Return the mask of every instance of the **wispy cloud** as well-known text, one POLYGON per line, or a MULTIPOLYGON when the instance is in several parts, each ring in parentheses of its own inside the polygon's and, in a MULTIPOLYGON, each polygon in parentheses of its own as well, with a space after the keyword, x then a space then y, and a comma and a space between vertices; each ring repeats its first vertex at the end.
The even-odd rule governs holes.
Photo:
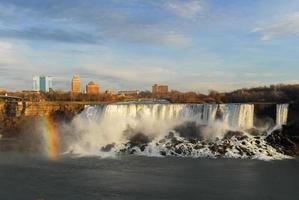
POLYGON ((193 18, 197 16, 203 8, 202 7, 201 0, 192 0, 190 1, 186 0, 182 1, 178 0, 174 0, 172 1, 168 1, 165 3, 165 7, 169 10, 178 15, 182 17, 189 18, 193 18))
POLYGON ((80 31, 72 30, 54 29, 35 27, 30 27, 28 28, 21 30, 23 31, 12 29, 0 29, 0 37, 9 38, 15 38, 28 40, 41 41, 53 41, 71 43, 79 43, 92 44, 99 43, 100 41, 100 37, 92 34, 86 33, 80 31))
POLYGON ((0 37, 5 38, 13 38, 30 40, 49 41, 76 43, 97 44, 103 40, 117 40, 121 42, 141 43, 150 45, 161 46, 183 47, 191 44, 191 38, 187 36, 186 31, 182 30, 178 24, 169 23, 167 16, 163 17, 157 17, 165 14, 165 12, 174 13, 182 17, 191 17, 196 15, 201 8, 198 1, 167 1, 166 5, 163 0, 154 4, 146 2, 132 1, 128 2, 124 8, 120 1, 108 1, 106 0, 85 2, 76 0, 72 1, 43 0, 43 3, 36 3, 35 1, 29 0, 25 3, 21 0, 14 0, 12 1, 4 0, 0 2, 0 9, 5 11, 0 13, 0 37), (148 14, 147 9, 156 8, 156 13, 148 14))
POLYGON ((253 32, 257 32, 262 34, 262 40, 270 40, 276 37, 290 35, 299 35, 299 12, 297 12, 292 14, 281 18, 274 22, 257 27, 253 30, 253 32))
POLYGON ((167 82, 171 79, 178 76, 177 73, 168 69, 157 66, 151 66, 153 67, 145 66, 134 66, 137 64, 130 66, 125 65, 121 66, 118 66, 106 64, 90 64, 88 65, 82 65, 76 70, 80 75, 83 79, 87 79, 91 80, 93 79, 100 82, 100 84, 104 84, 104 87, 109 88, 116 89, 114 88, 123 89, 129 88, 132 89, 149 89, 152 84, 156 82, 161 82, 162 79, 167 82))

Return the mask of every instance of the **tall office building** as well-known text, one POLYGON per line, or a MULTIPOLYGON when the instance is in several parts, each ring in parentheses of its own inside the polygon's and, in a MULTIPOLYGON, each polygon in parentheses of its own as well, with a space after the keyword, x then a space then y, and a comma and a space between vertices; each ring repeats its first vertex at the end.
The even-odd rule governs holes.
POLYGON ((74 93, 80 93, 80 79, 78 75, 74 75, 72 78, 71 87, 71 92, 74 93))
POLYGON ((100 92, 99 85, 96 84, 92 81, 90 81, 86 86, 86 93, 89 94, 99 94, 100 92))
POLYGON ((49 92, 50 88, 52 88, 52 77, 46 76, 34 76, 33 79, 33 89, 34 91, 38 91, 49 92))

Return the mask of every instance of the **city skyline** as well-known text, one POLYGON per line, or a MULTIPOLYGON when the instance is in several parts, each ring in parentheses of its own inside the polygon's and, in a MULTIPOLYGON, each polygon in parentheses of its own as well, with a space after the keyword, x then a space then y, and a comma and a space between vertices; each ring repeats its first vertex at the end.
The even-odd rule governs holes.
MULTIPOLYGON (((139 93, 139 90, 112 90, 109 88, 104 88, 104 91, 99 84, 91 80, 89 80, 85 83, 81 81, 80 77, 78 74, 74 74, 70 80, 70 88, 64 91, 67 92, 69 91, 74 94, 79 93, 92 93, 96 94, 101 93, 108 91, 117 93, 139 93)), ((54 90, 58 90, 53 86, 53 76, 38 75, 34 75, 36 76, 33 76, 33 85, 32 90, 35 91, 39 91, 48 92, 51 90, 56 91, 54 90)), ((153 84, 151 89, 147 89, 144 91, 151 91, 154 93, 168 93, 168 85, 163 85, 153 84)), ((30 91, 29 87, 28 90, 23 90, 26 91, 30 91)))
POLYGON ((53 87, 58 89, 69 90, 69 84, 72 74, 79 74, 83 83, 92 80, 100 83, 101 87, 117 91, 134 89, 143 90, 150 90, 150 86, 155 83, 170 85, 176 90, 185 91, 193 91, 205 93, 210 89, 221 91, 229 91, 240 88, 281 83, 298 83, 299 65, 298 57, 299 31, 299 3, 295 0, 290 0, 286 3, 282 0, 233 0, 229 1, 213 0, 204 0, 142 1, 130 0, 125 2, 117 0, 84 1, 46 0, 41 5, 32 0, 25 1, 20 0, 2 0, 0 4, 0 88, 11 90, 24 90, 32 87, 32 77, 36 74, 47 74, 55 77, 53 87))

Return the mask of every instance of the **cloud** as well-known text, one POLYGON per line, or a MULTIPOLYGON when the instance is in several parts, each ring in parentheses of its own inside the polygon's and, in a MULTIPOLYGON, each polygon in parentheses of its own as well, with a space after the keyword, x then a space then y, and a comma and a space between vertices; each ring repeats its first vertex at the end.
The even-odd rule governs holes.
POLYGON ((182 17, 187 18, 193 18, 197 16, 202 10, 201 0, 182 1, 176 0, 172 0, 174 1, 167 1, 169 2, 165 3, 165 7, 174 13, 182 17))
POLYGON ((10 90, 21 89, 31 89, 32 83, 31 78, 32 80, 32 75, 38 71, 38 68, 32 65, 32 64, 25 55, 27 53, 31 51, 31 49, 25 45, 8 41, 0 41, 0 87, 10 90))
POLYGON ((39 41, 41 40, 46 41, 53 41, 71 43, 79 43, 92 44, 99 43, 101 37, 79 31, 71 30, 54 29, 35 27, 31 27, 22 30, 8 29, 2 30, 0 28, 0 37, 7 38, 14 38, 39 41))
POLYGON ((271 23, 272 24, 267 24, 263 26, 256 27, 253 31, 254 32, 256 32, 262 34, 262 40, 270 40, 276 37, 282 36, 293 35, 299 35, 299 12, 294 13, 294 14, 283 17, 276 21, 271 23))
POLYGON ((164 46, 181 47, 185 47, 191 45, 192 41, 193 40, 189 37, 185 36, 185 35, 175 31, 169 31, 163 28, 159 28, 155 26, 150 26, 142 25, 138 27, 131 26, 131 28, 125 28, 121 30, 117 31, 108 29, 107 31, 106 29, 106 34, 116 38, 129 40, 135 43, 140 43, 140 44, 144 43, 154 45, 164 46))
POLYGON ((179 16, 188 18, 196 15, 200 9, 199 1, 190 1, 186 2, 180 1, 169 1, 165 5, 165 1, 158 1, 154 4, 146 1, 132 1, 124 2, 115 0, 87 1, 43 0, 43 3, 36 3, 36 1, 30 0, 25 2, 22 0, 4 0, 0 2, 0 37, 5 38, 13 38, 37 41, 50 41, 76 43, 97 44, 103 41, 108 41, 127 42, 141 44, 160 46, 183 47, 190 45, 192 38, 187 36, 186 31, 177 23, 173 25, 173 15, 170 22, 168 13, 175 13, 179 16), (149 15, 148 9, 156 10, 154 14, 149 15))
POLYGON ((95 65, 94 63, 89 65, 81 65, 77 70, 78 74, 84 79, 89 80, 95 80, 95 81, 99 80, 102 85, 104 82, 106 87, 122 89, 130 88, 133 89, 144 89, 149 88, 154 83, 159 82, 162 80, 166 81, 171 77, 176 77, 177 73, 167 69, 159 67, 133 66, 128 66, 118 67, 106 64, 104 65, 99 64, 95 65))

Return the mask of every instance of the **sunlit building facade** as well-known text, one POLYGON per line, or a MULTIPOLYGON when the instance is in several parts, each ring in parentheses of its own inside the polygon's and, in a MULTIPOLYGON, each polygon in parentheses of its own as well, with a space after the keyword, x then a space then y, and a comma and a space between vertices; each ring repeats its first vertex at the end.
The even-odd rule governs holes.
POLYGON ((155 94, 164 94, 168 93, 168 86, 166 85, 160 85, 156 84, 152 86, 152 93, 155 94))
POLYGON ((74 93, 80 93, 81 89, 80 86, 81 88, 80 83, 80 79, 78 75, 74 75, 72 78, 71 85, 71 92, 74 93))
POLYGON ((99 85, 96 84, 92 81, 90 81, 86 86, 86 93, 89 94, 99 94, 100 92, 100 90, 99 85))

